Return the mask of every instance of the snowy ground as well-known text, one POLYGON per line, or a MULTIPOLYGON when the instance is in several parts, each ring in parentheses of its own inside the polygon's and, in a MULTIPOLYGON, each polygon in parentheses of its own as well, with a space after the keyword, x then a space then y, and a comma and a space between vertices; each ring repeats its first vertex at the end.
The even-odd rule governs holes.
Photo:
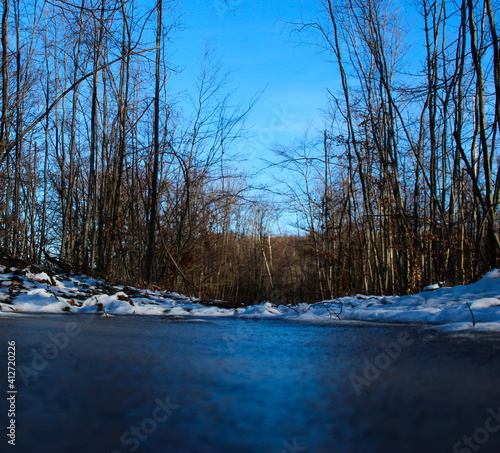
POLYGON ((28 270, 9 272, 0 265, 0 317, 13 312, 36 313, 57 313, 66 312, 99 314, 103 316, 122 315, 158 315, 172 317, 262 317, 291 319, 311 321, 348 320, 357 320, 381 322, 412 322, 434 324, 445 330, 500 330, 500 269, 492 270, 476 283, 452 287, 443 287, 409 296, 372 296, 358 295, 310 304, 304 303, 292 306, 278 305, 268 302, 236 309, 205 305, 195 300, 175 294, 116 285, 83 276, 49 276, 46 272, 38 273, 28 270))

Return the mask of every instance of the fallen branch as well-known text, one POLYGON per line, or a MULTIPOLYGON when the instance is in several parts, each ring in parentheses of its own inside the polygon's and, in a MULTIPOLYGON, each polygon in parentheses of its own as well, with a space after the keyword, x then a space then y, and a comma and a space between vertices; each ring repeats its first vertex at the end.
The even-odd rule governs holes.
POLYGON ((311 307, 316 306, 322 306, 328 311, 329 315, 330 318, 335 317, 339 320, 341 320, 340 316, 343 310, 343 304, 341 300, 335 300, 337 301, 325 302, 326 301, 314 303, 309 306, 307 312, 311 307), (337 311, 333 308, 335 303, 339 305, 339 310, 337 311))
POLYGON ((465 302, 471 314, 472 322, 473 327, 474 327, 476 323, 473 311, 472 312, 471 305, 468 303, 470 302, 465 302))

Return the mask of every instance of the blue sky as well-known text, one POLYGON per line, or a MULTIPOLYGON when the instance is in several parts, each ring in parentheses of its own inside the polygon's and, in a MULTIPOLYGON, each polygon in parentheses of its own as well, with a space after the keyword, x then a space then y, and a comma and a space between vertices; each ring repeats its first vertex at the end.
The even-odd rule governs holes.
MULTIPOLYGON (((285 28, 285 22, 306 22, 324 15, 320 0, 229 0, 235 11, 229 11, 222 0, 178 0, 183 28, 175 33, 173 47, 177 51, 173 56, 173 63, 185 69, 173 78, 171 87, 175 90, 189 89, 194 86, 207 41, 212 44, 216 55, 227 70, 231 72, 231 84, 227 89, 235 89, 235 99, 247 102, 258 93, 264 90, 247 121, 249 139, 245 142, 241 141, 235 152, 247 159, 239 165, 250 174, 266 167, 263 160, 273 160, 273 148, 277 144, 288 146, 308 134, 308 138, 320 137, 325 123, 323 111, 328 106, 327 89, 337 93, 341 87, 336 65, 330 61, 313 46, 293 44, 285 28)), ((403 27, 413 33, 418 32, 419 26, 410 0, 394 0, 403 7, 399 17, 408 24, 403 27)), ((268 185, 275 181, 269 171, 258 174, 257 183, 268 185)), ((418 65, 421 44, 417 42, 410 55, 412 65, 418 65)), ((280 220, 281 228, 293 223, 295 219, 286 218, 280 220)))
POLYGON ((338 84, 335 67, 312 47, 294 45, 288 38, 283 21, 298 21, 302 15, 307 17, 314 13, 317 1, 287 0, 260 1, 252 0, 230 0, 235 11, 229 11, 222 0, 190 1, 179 1, 179 10, 184 29, 175 32, 173 48, 177 49, 173 59, 177 65, 185 68, 173 83, 175 87, 192 84, 198 72, 206 43, 208 39, 225 68, 231 72, 231 87, 236 90, 235 97, 247 102, 257 93, 264 90, 247 123, 250 128, 250 153, 245 153, 252 159, 254 167, 258 165, 258 158, 270 158, 269 148, 276 142, 284 144, 290 143, 293 139, 302 137, 307 130, 321 129, 323 123, 321 111, 326 105, 326 87, 335 90, 338 84))

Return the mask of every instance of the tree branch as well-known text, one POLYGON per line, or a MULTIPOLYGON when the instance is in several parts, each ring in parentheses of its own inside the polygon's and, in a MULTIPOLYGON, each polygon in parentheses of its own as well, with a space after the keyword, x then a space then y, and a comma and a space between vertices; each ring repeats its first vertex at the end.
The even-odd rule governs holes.
POLYGON ((84 81, 95 74, 120 61, 133 55, 137 55, 154 50, 158 47, 154 47, 138 51, 131 52, 121 56, 101 66, 95 70, 86 74, 75 82, 58 96, 55 99, 49 107, 30 124, 27 128, 22 131, 16 139, 9 143, 0 159, 0 164, 4 162, 9 152, 15 147, 17 142, 21 140, 41 122, 44 120, 57 105, 61 99, 62 99, 72 91, 84 81))

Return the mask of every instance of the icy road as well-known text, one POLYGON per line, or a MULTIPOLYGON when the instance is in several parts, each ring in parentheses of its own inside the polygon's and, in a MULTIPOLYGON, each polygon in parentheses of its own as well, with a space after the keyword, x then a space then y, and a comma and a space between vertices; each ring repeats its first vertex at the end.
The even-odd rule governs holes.
POLYGON ((459 452, 500 452, 500 334, 487 332, 447 333, 416 326, 347 322, 312 323, 269 319, 168 319, 157 317, 115 316, 111 318, 69 313, 64 315, 16 314, 0 317, 2 401, 0 451, 31 453, 123 453, 127 452, 176 453, 282 453, 459 452), (8 393, 7 358, 8 342, 15 345, 15 393, 8 393), (9 407, 15 411, 14 429, 8 415, 9 407), (13 431, 15 447, 8 443, 13 431))

